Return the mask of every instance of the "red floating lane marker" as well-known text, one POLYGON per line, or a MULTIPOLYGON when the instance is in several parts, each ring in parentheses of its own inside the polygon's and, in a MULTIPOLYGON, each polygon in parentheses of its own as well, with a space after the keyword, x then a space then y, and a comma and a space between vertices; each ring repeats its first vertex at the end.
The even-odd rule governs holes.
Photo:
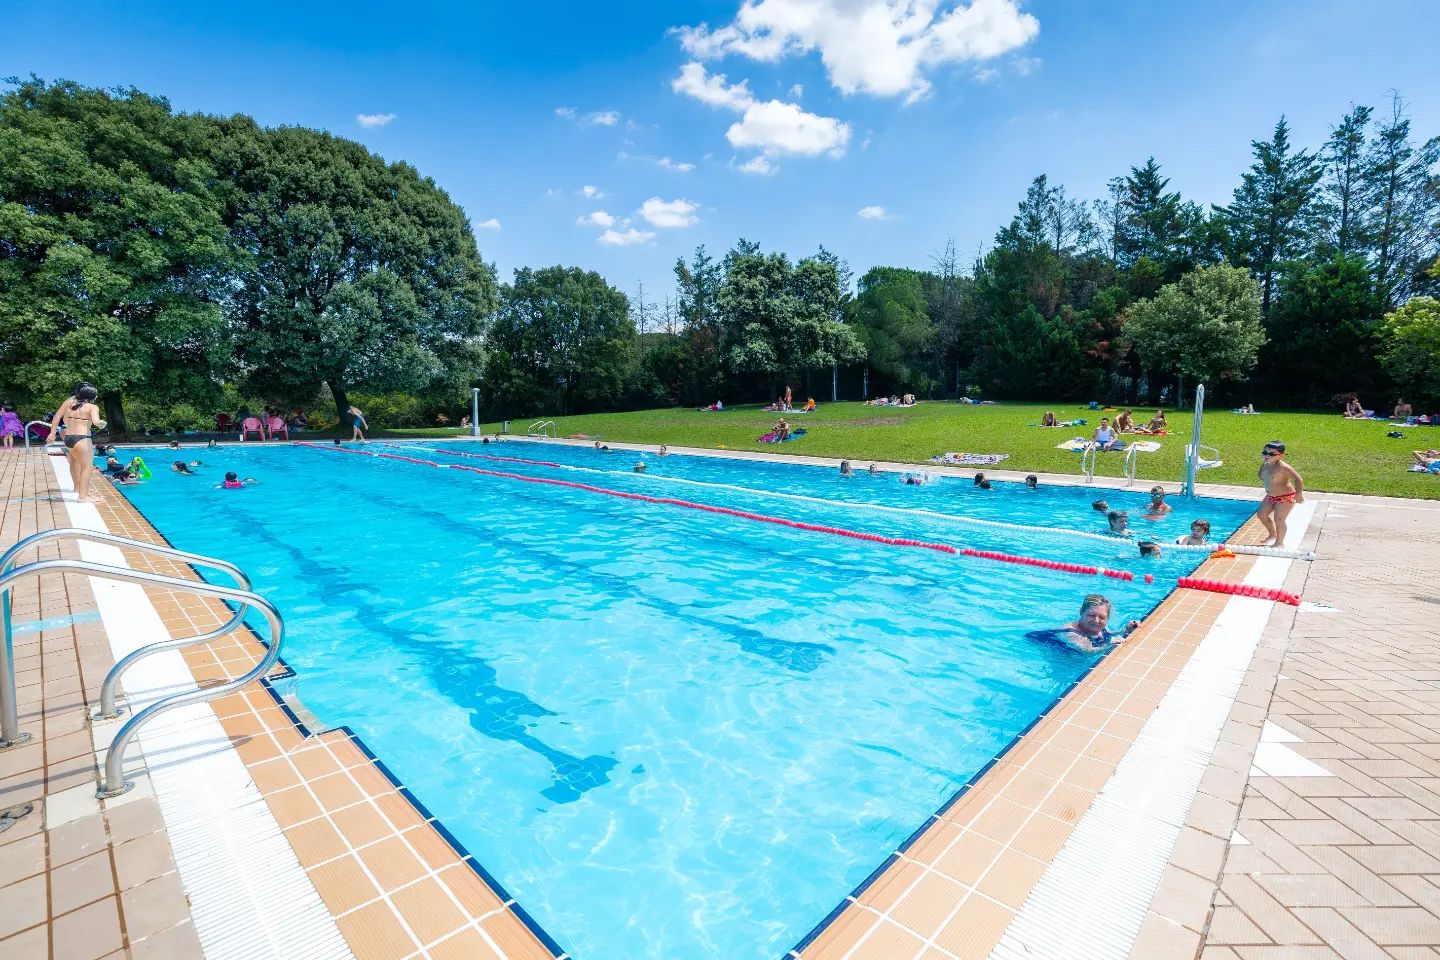
MULTIPOLYGON (((449 456, 501 462, 508 462, 542 466, 554 468, 561 468, 565 465, 555 462, 529 459, 525 458, 478 454, 446 450, 440 450, 436 452, 449 456)), ((389 449, 406 449, 401 446, 392 444, 380 444, 389 449)))
MULTIPOLYGON (((1096 575, 1102 572, 1098 567, 1008 554, 998 552, 965 548, 959 552, 963 555, 1022 565, 1036 566, 1041 568, 1086 575, 1096 575)), ((1115 576, 1121 579, 1133 579, 1133 575, 1112 571, 1106 571, 1106 575, 1115 576)))
POLYGON ((907 545, 952 554, 957 553, 957 548, 947 544, 918 541, 907 544, 898 539, 834 527, 828 527, 706 504, 672 498, 658 497, 604 488, 588 484, 541 477, 534 477, 460 464, 442 464, 410 457, 308 443, 299 445, 336 452, 353 453, 446 469, 457 470, 523 482, 575 489, 629 500, 673 506, 725 515, 807 531, 827 533, 848 538, 897 546, 907 545))
POLYGON ((1224 594, 1260 598, 1299 607, 1302 601, 1300 595, 1281 589, 1245 584, 1235 584, 1207 578, 1193 577, 1182 577, 1176 582, 1182 587, 1224 594))

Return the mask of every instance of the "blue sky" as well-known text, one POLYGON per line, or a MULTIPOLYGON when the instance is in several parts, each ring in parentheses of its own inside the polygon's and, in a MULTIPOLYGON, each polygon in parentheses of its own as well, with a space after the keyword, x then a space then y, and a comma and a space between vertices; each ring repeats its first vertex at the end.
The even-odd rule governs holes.
POLYGON ((249 2, 242 5, 49 1, 7 3, 0 43, 0 75, 36 75, 100 86, 131 85, 165 96, 180 110, 251 114, 263 123, 312 125, 359 141, 387 159, 404 159, 437 181, 472 217, 482 253, 508 279, 515 266, 574 265, 597 270, 629 294, 643 281, 648 299, 659 300, 672 289, 671 264, 702 242, 718 256, 741 236, 799 257, 827 245, 860 272, 875 264, 925 267, 950 236, 968 259, 1010 217, 1030 178, 1043 171, 1075 196, 1100 197, 1107 179, 1154 154, 1181 193, 1203 203, 1226 203, 1249 159, 1249 140, 1266 137, 1283 112, 1301 144, 1317 145, 1352 101, 1378 106, 1392 87, 1406 95, 1417 135, 1440 135, 1440 20, 1427 0, 1166 3, 1153 0, 973 0, 957 12, 954 0, 900 3, 912 16, 893 32, 884 0, 778 0, 672 3, 249 2))

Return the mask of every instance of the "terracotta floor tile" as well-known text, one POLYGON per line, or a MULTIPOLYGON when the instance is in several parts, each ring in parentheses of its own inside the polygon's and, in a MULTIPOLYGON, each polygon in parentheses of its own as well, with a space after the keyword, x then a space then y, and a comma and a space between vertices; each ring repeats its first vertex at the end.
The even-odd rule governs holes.
POLYGON ((419 939, 424 943, 434 942, 458 930, 470 921, 453 902, 436 879, 428 878, 391 894, 391 900, 419 939))
POLYGON ((1013 918, 1013 912, 982 897, 972 896, 962 906, 957 914, 934 940, 936 945, 951 952, 961 960, 985 960, 1013 918))
POLYGON ((413 954, 420 947, 406 930, 387 903, 379 901, 338 918, 337 924, 358 960, 400 960, 413 954))
POLYGON ((287 828, 315 818, 321 815, 322 811, 320 807, 305 787, 300 786, 265 795, 265 798, 281 828, 287 828))
POLYGON ((1049 863, 1035 859, 1013 850, 1005 850, 996 863, 981 881, 977 889, 982 893, 1016 911, 1020 908, 1049 863))
POLYGON ((400 837, 391 837, 358 851, 363 862, 386 891, 393 891, 420 878, 427 873, 427 868, 409 849, 400 837))
POLYGON ((356 856, 348 855, 316 867, 308 871, 310 879, 332 913, 338 915, 354 909, 380 896, 380 891, 366 873, 356 856))
POLYGON ((474 929, 467 929, 429 948, 428 952, 431 960, 506 960, 494 951, 482 935, 474 929))
POLYGON ((894 960, 898 957, 911 957, 924 946, 924 941, 909 931, 893 923, 883 922, 875 927, 861 944, 850 956, 850 960, 894 960))
POLYGON ((935 861, 934 869, 951 879, 967 886, 973 886, 996 858, 1003 847, 999 842, 968 829, 935 861))
POLYGON ((352 846, 359 848, 394 835, 394 829, 370 803, 361 803, 332 813, 331 817, 341 834, 352 846))
POLYGON ((904 893, 915 882, 926 872, 920 864, 907 860, 901 860, 894 863, 859 896, 859 901, 881 912, 888 910, 904 893))
POLYGON ((502 905, 500 900, 468 865, 462 864, 439 871, 438 877, 456 897, 465 913, 472 919, 478 919, 499 910, 502 905))
POLYGON ((507 911, 502 911, 482 921, 481 926, 494 941, 508 960, 553 960, 550 951, 543 946, 520 920, 507 911))
POLYGON ((914 886, 907 891, 887 912, 889 919, 926 938, 936 934, 950 914, 971 892, 968 888, 936 873, 930 872, 922 875, 914 886))
POLYGON ((311 867, 349 852, 350 848, 333 824, 326 819, 321 818, 286 829, 285 834, 303 867, 311 867))

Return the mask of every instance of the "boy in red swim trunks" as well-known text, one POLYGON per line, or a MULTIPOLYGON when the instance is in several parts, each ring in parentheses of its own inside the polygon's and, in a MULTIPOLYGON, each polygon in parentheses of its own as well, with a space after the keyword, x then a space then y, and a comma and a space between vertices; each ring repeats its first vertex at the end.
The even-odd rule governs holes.
POLYGON ((1279 440, 1268 442, 1262 450, 1263 464, 1258 475, 1267 492, 1255 514, 1268 532, 1269 538, 1264 545, 1283 547, 1287 532, 1287 520, 1295 504, 1303 502, 1303 477, 1284 460, 1285 444, 1279 440))

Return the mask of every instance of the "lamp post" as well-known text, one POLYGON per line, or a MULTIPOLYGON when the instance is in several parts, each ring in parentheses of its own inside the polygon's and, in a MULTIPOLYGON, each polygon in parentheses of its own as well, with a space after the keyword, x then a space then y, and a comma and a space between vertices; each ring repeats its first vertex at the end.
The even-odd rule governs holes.
POLYGON ((479 387, 472 387, 472 413, 471 418, 470 433, 472 437, 476 437, 480 436, 480 427, 478 415, 478 403, 479 387))

